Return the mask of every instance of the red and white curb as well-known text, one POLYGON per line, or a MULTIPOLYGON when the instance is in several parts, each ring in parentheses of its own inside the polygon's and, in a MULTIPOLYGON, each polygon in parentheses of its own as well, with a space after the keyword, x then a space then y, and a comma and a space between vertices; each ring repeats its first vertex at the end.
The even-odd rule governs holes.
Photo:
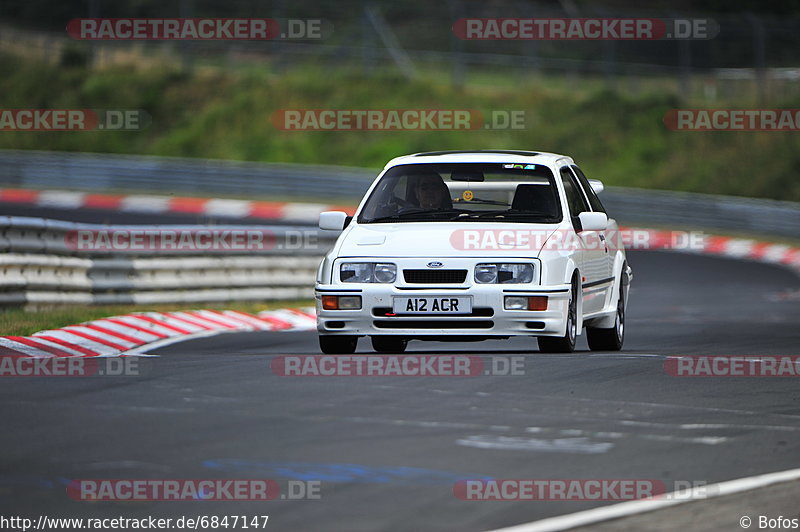
POLYGON ((265 311, 255 314, 229 310, 222 311, 208 310, 136 313, 105 318, 53 330, 40 331, 30 336, 0 336, 0 356, 21 356, 45 358, 56 357, 102 357, 139 355, 149 350, 181 341, 224 333, 254 331, 283 331, 316 330, 315 309, 308 307, 299 309, 286 309, 265 311))
POLYGON ((647 238, 640 240, 646 242, 645 246, 638 249, 674 251, 755 261, 781 265, 791 268, 800 274, 800 247, 795 247, 788 245, 756 240, 699 233, 700 236, 687 242, 687 232, 641 228, 620 227, 620 230, 646 234, 647 238), (675 245, 677 240, 681 241, 679 245, 675 245))
POLYGON ((328 210, 343 210, 352 215, 355 209, 351 206, 331 205, 308 203, 274 202, 225 199, 149 195, 125 195, 103 194, 58 190, 37 190, 6 188, 0 188, 0 202, 27 204, 43 207, 63 209, 98 209, 151 214, 193 214, 243 219, 248 218, 316 223, 320 212, 328 210))
MULTIPOLYGON (((342 210, 352 215, 356 208, 351 206, 304 203, 252 201, 233 199, 222 199, 149 195, 116 195, 57 190, 39 190, 0 188, 0 202, 29 204, 45 207, 67 209, 81 209, 86 208, 155 214, 171 213, 196 214, 243 219, 281 220, 316 224, 320 212, 328 210, 342 210)), ((715 255, 781 264, 800 271, 800 248, 749 239, 708 235, 704 235, 699 249, 690 245, 679 247, 674 246, 674 235, 681 232, 641 228, 619 227, 623 231, 634 231, 647 233, 647 245, 643 249, 657 249, 715 255)))

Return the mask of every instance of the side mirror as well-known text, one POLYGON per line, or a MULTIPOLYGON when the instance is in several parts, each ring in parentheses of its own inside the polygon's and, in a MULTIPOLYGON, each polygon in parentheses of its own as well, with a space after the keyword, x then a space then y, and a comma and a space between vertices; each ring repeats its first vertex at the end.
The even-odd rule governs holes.
POLYGON ((606 229, 608 225, 608 218, 606 214, 601 212, 583 212, 578 215, 580 226, 579 231, 602 231, 606 229))
POLYGON ((326 211, 319 214, 319 229, 326 230, 340 231, 345 228, 347 220, 347 213, 340 211, 326 211))
POLYGON ((590 178, 589 182, 592 188, 596 194, 597 194, 601 193, 604 189, 604 185, 601 180, 591 179, 590 178))

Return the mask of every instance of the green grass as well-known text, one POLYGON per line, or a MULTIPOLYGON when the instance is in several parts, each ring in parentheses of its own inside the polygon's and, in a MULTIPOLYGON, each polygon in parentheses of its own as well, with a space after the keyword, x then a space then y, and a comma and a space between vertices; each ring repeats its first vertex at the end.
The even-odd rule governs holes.
MULTIPOLYGON (((40 64, 32 60, 2 56, 0 87, 5 108, 107 108, 144 109, 154 118, 151 126, 142 132, 2 132, 0 148, 40 149, 198 157, 260 161, 347 165, 380 168, 387 160, 398 155, 424 150, 495 148, 537 149, 571 154, 591 177, 603 179, 607 184, 772 198, 800 201, 800 136, 795 132, 676 132, 666 129, 662 121, 665 111, 681 106, 671 87, 660 89, 655 83, 643 83, 637 94, 605 90, 597 80, 583 79, 570 84, 566 78, 506 76, 490 71, 471 73, 467 85, 460 89, 450 86, 449 71, 430 72, 414 82, 381 70, 367 78, 359 70, 318 65, 295 65, 279 75, 264 68, 196 68, 193 74, 183 74, 167 66, 156 68, 118 67, 101 70, 40 64), (429 108, 526 111, 525 130, 417 131, 287 132, 276 129, 270 121, 274 111, 289 108, 396 109, 429 108)), ((799 108, 798 98, 769 104, 773 108, 799 108)), ((754 107, 751 102, 734 107, 754 107)))
POLYGON ((129 313, 154 311, 161 312, 200 309, 237 310, 251 313, 255 313, 264 310, 310 306, 314 305, 313 300, 291 300, 260 303, 246 303, 240 302, 224 304, 164 305, 127 305, 80 307, 62 307, 32 311, 20 309, 9 309, 0 311, 0 329, 2 335, 13 336, 27 336, 39 331, 59 328, 101 318, 129 313))

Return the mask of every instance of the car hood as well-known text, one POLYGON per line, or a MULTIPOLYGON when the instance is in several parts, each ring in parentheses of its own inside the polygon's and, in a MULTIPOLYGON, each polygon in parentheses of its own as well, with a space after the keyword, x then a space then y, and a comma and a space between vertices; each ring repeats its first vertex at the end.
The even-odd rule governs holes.
POLYGON ((482 223, 478 222, 458 223, 437 222, 417 223, 407 223, 354 225, 347 228, 339 240, 338 257, 465 257, 469 256, 512 257, 537 257, 546 240, 559 228, 559 224, 505 223, 482 223))

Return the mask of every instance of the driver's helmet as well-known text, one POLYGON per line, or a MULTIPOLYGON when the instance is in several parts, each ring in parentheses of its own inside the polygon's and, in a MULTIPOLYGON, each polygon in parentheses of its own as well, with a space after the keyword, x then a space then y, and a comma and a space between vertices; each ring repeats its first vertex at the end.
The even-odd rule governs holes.
POLYGON ((422 208, 439 209, 452 209, 452 203, 449 190, 441 176, 437 173, 421 173, 409 175, 409 181, 407 191, 407 201, 422 208))

